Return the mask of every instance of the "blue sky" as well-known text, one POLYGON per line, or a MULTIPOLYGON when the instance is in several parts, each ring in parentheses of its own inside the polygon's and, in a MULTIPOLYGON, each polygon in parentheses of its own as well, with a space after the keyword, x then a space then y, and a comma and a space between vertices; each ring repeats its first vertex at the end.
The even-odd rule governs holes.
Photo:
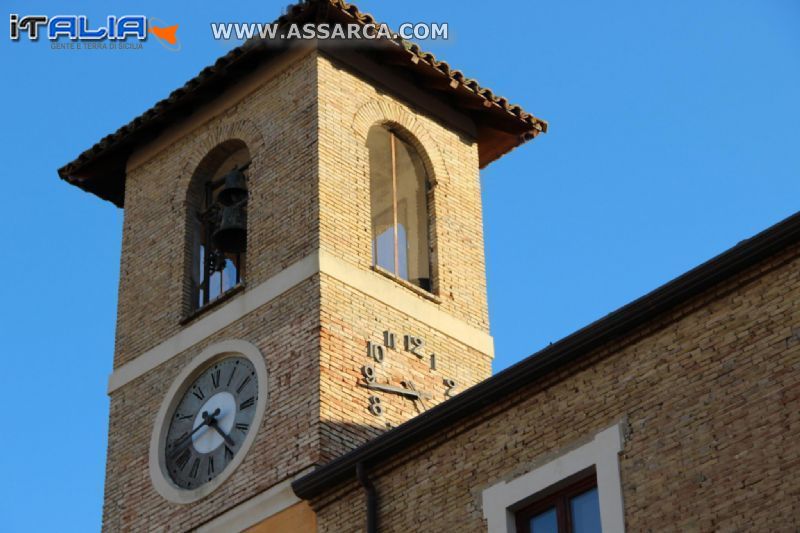
MULTIPOLYGON (((797 130, 800 119, 800 4, 793 0, 674 0, 670 2, 514 0, 493 4, 469 0, 385 2, 366 0, 357 5, 394 25, 408 21, 449 22, 451 40, 424 45, 444 60, 550 122, 550 131, 482 172, 490 305, 497 371, 585 325, 796 211, 800 194, 800 153, 797 130)), ((0 511, 6 531, 53 530, 92 531, 100 528, 108 407, 105 388, 112 361, 122 211, 59 181, 55 169, 180 86, 231 46, 211 40, 210 21, 272 21, 289 0, 234 2, 72 2, 7 1, 7 14, 84 14, 97 21, 109 14, 139 13, 180 25, 181 52, 171 53, 151 41, 141 51, 51 50, 47 43, 11 43, 4 31, 0 44, 5 125, 0 131, 6 190, 0 197, 0 234, 4 304, 0 310, 0 394, 4 407, 0 465, 7 479, 0 489, 0 511)))

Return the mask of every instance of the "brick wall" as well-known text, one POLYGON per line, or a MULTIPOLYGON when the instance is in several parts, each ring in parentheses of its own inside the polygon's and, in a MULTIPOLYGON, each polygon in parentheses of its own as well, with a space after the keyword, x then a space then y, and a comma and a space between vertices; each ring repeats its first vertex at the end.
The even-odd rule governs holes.
POLYGON ((130 170, 127 175, 115 358, 115 367, 124 364, 182 329, 181 320, 186 313, 185 298, 187 193, 191 177, 202 160, 214 147, 232 138, 244 140, 253 159, 249 170, 248 245, 246 264, 246 284, 255 286, 318 248, 317 161, 317 102, 315 97, 317 80, 315 55, 308 55, 260 86, 248 96, 169 145, 165 145, 146 162, 130 170))
MULTIPOLYGON (((379 496, 380 531, 486 531, 481 508, 481 491, 504 479, 513 478, 620 420, 626 420, 628 432, 620 460, 627 531, 796 531, 800 526, 800 363, 800 339, 793 333, 800 324, 800 247, 796 246, 677 309, 672 313, 540 381, 407 451, 372 473, 379 496)), ((365 518, 363 490, 351 483, 315 500, 319 532, 363 532, 365 518)))
POLYGON ((386 304, 368 297, 323 273, 321 291, 321 321, 322 333, 320 359, 321 384, 320 401, 322 457, 326 462, 364 442, 391 426, 395 426, 446 399, 444 379, 454 379, 457 384, 455 394, 491 375, 491 358, 464 344, 439 332, 417 319, 395 310, 386 304), (420 390, 430 393, 431 397, 422 404, 393 394, 371 391, 358 385, 363 382, 361 368, 370 364, 376 371, 379 382, 400 386, 402 381, 409 380, 420 390), (382 343, 384 330, 390 330, 397 335, 397 350, 386 349, 383 363, 377 363, 367 355, 367 340, 382 343), (424 338, 426 342, 426 353, 436 353, 436 370, 431 370, 429 357, 422 359, 403 350, 403 334, 410 334, 424 338), (369 398, 374 395, 380 398, 384 413, 375 417, 369 410, 369 398))
MULTIPOLYGON (((319 276, 315 276, 111 394, 111 404, 103 528, 113 531, 169 527, 180 530, 191 529, 319 460, 318 412, 319 408, 319 276), (179 505, 168 503, 153 489, 148 472, 149 443, 156 414, 169 386, 185 365, 207 345, 236 337, 256 344, 267 359, 269 404, 258 435, 244 462, 218 490, 197 504, 179 505)), ((256 85, 251 93, 172 142, 159 147, 145 162, 129 170, 127 178, 115 361, 115 368, 132 360, 182 330, 186 313, 186 196, 192 175, 203 158, 217 145, 230 139, 244 140, 251 154, 248 214, 247 287, 256 286, 318 248, 316 58, 312 53, 256 85)))
MULTIPOLYGON (((488 313, 486 291, 477 144, 411 107, 408 103, 376 87, 323 54, 319 57, 320 243, 324 249, 363 270, 371 270, 370 177, 366 138, 371 125, 382 124, 394 126, 413 144, 424 159, 432 186, 431 205, 434 290, 438 297, 436 307, 478 329, 488 332, 488 313)), ((381 379, 397 385, 403 380, 412 380, 416 387, 433 395, 425 404, 429 407, 445 400, 443 378, 455 379, 460 390, 491 376, 491 358, 411 317, 393 310, 386 303, 368 297, 335 280, 323 277, 322 292, 321 412, 323 457, 329 460, 391 426, 401 423, 421 412, 411 399, 376 392, 357 386, 363 365, 372 363, 381 379), (385 329, 396 333, 400 344, 405 333, 426 338, 426 352, 436 352, 437 371, 431 371, 428 359, 423 361, 401 350, 389 351, 383 365, 368 360, 366 341, 380 342, 385 329), (382 400, 384 415, 377 418, 368 412, 369 398, 374 394, 382 400)), ((429 300, 409 290, 410 294, 427 304, 429 300)))
POLYGON ((319 277, 309 279, 267 304, 114 392, 111 396, 110 422, 103 522, 105 530, 114 531, 155 529, 168 526, 176 530, 186 530, 204 523, 229 508, 259 493, 311 464, 319 462, 318 406, 319 402, 319 277), (190 505, 172 504, 160 496, 151 483, 148 466, 150 440, 157 412, 170 385, 187 363, 207 346, 227 339, 243 339, 256 345, 266 358, 268 381, 261 390, 267 390, 267 409, 255 441, 244 460, 231 477, 207 498, 190 505))
POLYGON ((441 299, 441 309, 477 328, 489 331, 486 290, 483 232, 477 143, 450 129, 346 69, 326 56, 321 56, 318 63, 320 84, 319 89, 320 240, 323 247, 355 265, 368 270, 372 266, 369 182, 369 162, 366 139, 369 128, 377 123, 397 126, 404 138, 417 148, 426 163, 429 178, 433 184, 431 201, 434 290, 441 299))

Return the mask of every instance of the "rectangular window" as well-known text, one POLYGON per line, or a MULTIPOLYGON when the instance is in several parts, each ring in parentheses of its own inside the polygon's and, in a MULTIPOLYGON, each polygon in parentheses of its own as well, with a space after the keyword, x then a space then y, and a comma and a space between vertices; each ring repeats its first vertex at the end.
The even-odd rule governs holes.
POLYGON ((600 533, 625 533, 625 524, 619 458, 624 446, 624 422, 620 422, 595 434, 590 440, 565 446, 563 453, 556 453, 551 459, 512 479, 500 475, 498 482, 482 491, 483 513, 490 531, 515 531, 519 533, 600 533))
POLYGON ((516 513, 517 533, 601 533, 599 498, 595 473, 539 499, 516 513))

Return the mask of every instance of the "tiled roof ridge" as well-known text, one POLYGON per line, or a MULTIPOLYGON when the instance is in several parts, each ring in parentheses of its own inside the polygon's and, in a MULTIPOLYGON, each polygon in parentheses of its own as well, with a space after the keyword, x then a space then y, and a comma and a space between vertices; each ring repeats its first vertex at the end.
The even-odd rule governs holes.
MULTIPOLYGON (((433 53, 423 51, 417 43, 405 40, 397 37, 395 41, 417 57, 450 78, 458 82, 477 94, 530 124, 532 128, 540 132, 546 131, 547 123, 527 112, 519 105, 509 103, 508 99, 494 95, 491 89, 482 87, 477 80, 465 76, 460 70, 452 69, 447 62, 438 60, 433 53)), ((361 12, 358 7, 343 0, 304 0, 304 2, 321 2, 330 4, 346 12, 363 25, 372 24, 380 24, 371 14, 361 12)))
MULTIPOLYGON (((195 76, 138 116, 112 133, 105 136, 91 147, 80 154, 72 161, 61 167, 58 172, 62 179, 80 186, 82 181, 72 175, 78 170, 96 156, 122 142, 132 133, 154 120, 172 105, 177 103, 186 95, 216 76, 223 75, 228 68, 249 51, 263 45, 263 39, 254 37, 233 49, 202 70, 195 76)), ((460 70, 452 69, 448 63, 438 60, 432 53, 423 51, 416 43, 402 39, 398 36, 392 41, 402 47, 412 55, 412 62, 417 63, 422 61, 485 100, 487 106, 495 105, 529 125, 529 129, 522 137, 528 140, 547 130, 547 123, 524 111, 521 106, 509 103, 507 99, 495 95, 491 89, 483 87, 474 79, 466 77, 460 70)), ((294 22, 311 9, 321 7, 334 8, 362 25, 379 24, 371 14, 361 12, 356 5, 342 0, 302 0, 291 5, 272 23, 282 25, 294 22)))

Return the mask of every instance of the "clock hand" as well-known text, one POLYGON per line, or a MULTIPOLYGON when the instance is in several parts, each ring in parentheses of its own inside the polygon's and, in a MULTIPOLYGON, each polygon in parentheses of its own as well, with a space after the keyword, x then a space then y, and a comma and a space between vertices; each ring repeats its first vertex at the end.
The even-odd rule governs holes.
POLYGON ((428 394, 420 391, 385 384, 371 383, 368 382, 364 383, 359 383, 360 386, 370 389, 401 395, 415 400, 424 397, 430 397, 428 394))
POLYGON ((222 431, 217 422, 213 417, 209 417, 208 425, 216 431, 224 440, 231 447, 235 446, 235 444, 231 437, 222 431))
MULTIPOLYGON (((413 382, 405 380, 400 383, 407 389, 411 391, 418 392, 413 382)), ((428 409, 423 399, 422 393, 419 393, 419 395, 414 401, 419 401, 422 407, 422 410, 425 411, 428 409)))
POLYGON ((210 416, 207 411, 202 412, 203 421, 187 435, 174 442, 173 443, 173 456, 177 455, 177 452, 181 451, 191 440, 191 437, 198 431, 206 425, 210 425, 209 421, 213 421, 216 423, 215 417, 220 414, 220 408, 217 408, 210 416))

